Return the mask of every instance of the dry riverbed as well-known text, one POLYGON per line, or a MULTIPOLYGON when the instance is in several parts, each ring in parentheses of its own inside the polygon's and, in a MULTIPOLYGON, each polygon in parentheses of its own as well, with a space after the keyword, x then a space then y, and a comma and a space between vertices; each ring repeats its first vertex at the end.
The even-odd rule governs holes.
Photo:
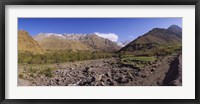
POLYGON ((128 66, 124 66, 119 63, 119 59, 115 58, 103 59, 83 61, 79 62, 63 63, 44 65, 19 65, 19 72, 18 85, 21 86, 158 86, 167 85, 165 86, 172 85, 182 85, 182 59, 182 55, 170 55, 157 60, 154 62, 147 65, 142 69, 138 69, 128 66))

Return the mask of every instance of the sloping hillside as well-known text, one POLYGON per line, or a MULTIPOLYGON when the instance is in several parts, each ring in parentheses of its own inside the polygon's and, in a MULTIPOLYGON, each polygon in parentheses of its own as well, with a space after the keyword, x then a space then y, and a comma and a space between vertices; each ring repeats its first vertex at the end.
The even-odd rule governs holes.
POLYGON ((41 46, 47 50, 91 50, 91 48, 85 45, 78 41, 70 40, 68 40, 62 37, 58 36, 53 36, 55 35, 50 36, 46 36, 46 38, 44 35, 40 35, 40 39, 38 36, 36 37, 35 38, 41 46))
POLYGON ((94 34, 92 35, 87 35, 81 38, 80 39, 81 42, 91 47, 96 50, 107 51, 118 51, 120 48, 120 46, 119 46, 115 43, 107 39, 105 39, 94 34))
POLYGON ((163 44, 180 44, 182 40, 182 32, 179 31, 181 30, 176 30, 176 29, 178 26, 171 26, 167 29, 159 28, 155 28, 150 31, 147 33, 141 36, 140 36, 136 39, 131 42, 120 50, 123 51, 132 51, 136 50, 149 49, 155 46, 163 44), (177 27, 175 28, 173 27, 177 27))
POLYGON ((19 30, 18 33, 18 50, 22 52, 27 51, 35 53, 44 53, 44 51, 37 42, 37 41, 34 40, 29 34, 29 33, 23 30, 19 30))
POLYGON ((98 36, 94 34, 60 34, 46 33, 42 33, 44 34, 41 34, 34 36, 34 39, 38 41, 40 45, 46 49, 53 50, 59 50, 64 49, 64 50, 68 49, 77 50, 83 50, 100 51, 105 51, 109 52, 113 51, 117 51, 121 48, 116 43, 104 38, 98 36))

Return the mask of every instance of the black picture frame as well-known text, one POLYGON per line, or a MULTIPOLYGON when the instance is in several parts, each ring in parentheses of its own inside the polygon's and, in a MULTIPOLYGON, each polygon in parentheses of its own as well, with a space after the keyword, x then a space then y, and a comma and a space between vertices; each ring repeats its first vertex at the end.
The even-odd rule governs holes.
POLYGON ((87 104, 88 103, 92 104, 95 103, 99 104, 102 103, 102 104, 107 103, 118 103, 116 104, 123 103, 129 104, 136 103, 140 103, 138 104, 146 103, 159 104, 164 103, 169 104, 186 104, 190 103, 192 104, 197 103, 199 104, 200 102, 199 90, 200 86, 200 80, 199 61, 199 57, 200 47, 199 49, 200 39, 200 0, 1 0, 0 5, 1 9, 0 14, 0 24, 1 22, 0 29, 0 33, 1 31, 0 38, 0 62, 1 60, 0 67, 0 102, 3 104, 10 104, 35 103, 39 104, 48 103, 52 104, 63 103, 61 104, 67 103, 72 104, 79 103, 83 103, 87 104), (61 99, 63 100, 55 99, 49 99, 51 100, 45 99, 25 99, 27 100, 21 99, 5 99, 5 69, 6 71, 5 62, 5 11, 5 6, 7 5, 195 5, 195 99, 140 99, 122 99, 117 99, 119 100, 113 99, 88 99, 84 100, 78 99, 74 100, 70 99, 61 99))

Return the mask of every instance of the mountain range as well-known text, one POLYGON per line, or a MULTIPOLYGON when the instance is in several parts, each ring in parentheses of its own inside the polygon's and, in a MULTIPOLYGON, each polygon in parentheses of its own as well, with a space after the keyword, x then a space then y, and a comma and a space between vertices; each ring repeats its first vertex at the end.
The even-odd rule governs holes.
POLYGON ((48 50, 58 50, 62 49, 64 50, 68 49, 77 50, 85 50, 102 51, 107 51, 111 52, 116 51, 120 49, 120 45, 119 47, 115 42, 111 42, 113 41, 97 36, 99 35, 93 34, 61 34, 45 33, 41 33, 33 37, 41 46, 48 50))
POLYGON ((130 43, 132 41, 130 40, 127 40, 123 41, 117 42, 117 45, 121 47, 123 47, 130 43))
POLYGON ((146 49, 151 48, 157 45, 164 44, 180 44, 182 41, 182 28, 179 28, 181 27, 174 25, 172 25, 166 29, 164 28, 154 28, 148 32, 143 35, 140 36, 134 40, 130 41, 118 42, 114 42, 110 40, 101 37, 95 34, 65 34, 45 33, 41 33, 33 37, 30 36, 29 33, 23 30, 19 30, 18 33, 18 50, 21 51, 29 51, 35 53, 44 53, 46 49, 47 50, 80 50, 101 51, 111 52, 122 51, 132 51, 146 49))
POLYGON ((42 47, 46 50, 91 50, 92 48, 84 44, 83 44, 79 41, 73 40, 69 40, 64 37, 64 36, 57 34, 44 34, 40 33, 42 34, 37 35, 34 37, 33 37, 40 45, 42 47))
POLYGON ((171 26, 170 27, 166 29, 162 28, 155 28, 151 30, 145 34, 141 36, 140 36, 125 46, 120 49, 120 51, 132 51, 145 49, 149 49, 155 46, 165 44, 180 44, 182 41, 182 30, 179 26, 173 25, 171 26))

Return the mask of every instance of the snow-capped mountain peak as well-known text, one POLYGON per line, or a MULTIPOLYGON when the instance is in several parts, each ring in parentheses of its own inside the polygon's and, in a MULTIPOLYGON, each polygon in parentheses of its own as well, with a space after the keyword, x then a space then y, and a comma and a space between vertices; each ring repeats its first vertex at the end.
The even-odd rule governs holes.
POLYGON ((123 47, 130 43, 131 41, 130 40, 126 40, 126 41, 117 42, 117 44, 118 46, 123 47))

